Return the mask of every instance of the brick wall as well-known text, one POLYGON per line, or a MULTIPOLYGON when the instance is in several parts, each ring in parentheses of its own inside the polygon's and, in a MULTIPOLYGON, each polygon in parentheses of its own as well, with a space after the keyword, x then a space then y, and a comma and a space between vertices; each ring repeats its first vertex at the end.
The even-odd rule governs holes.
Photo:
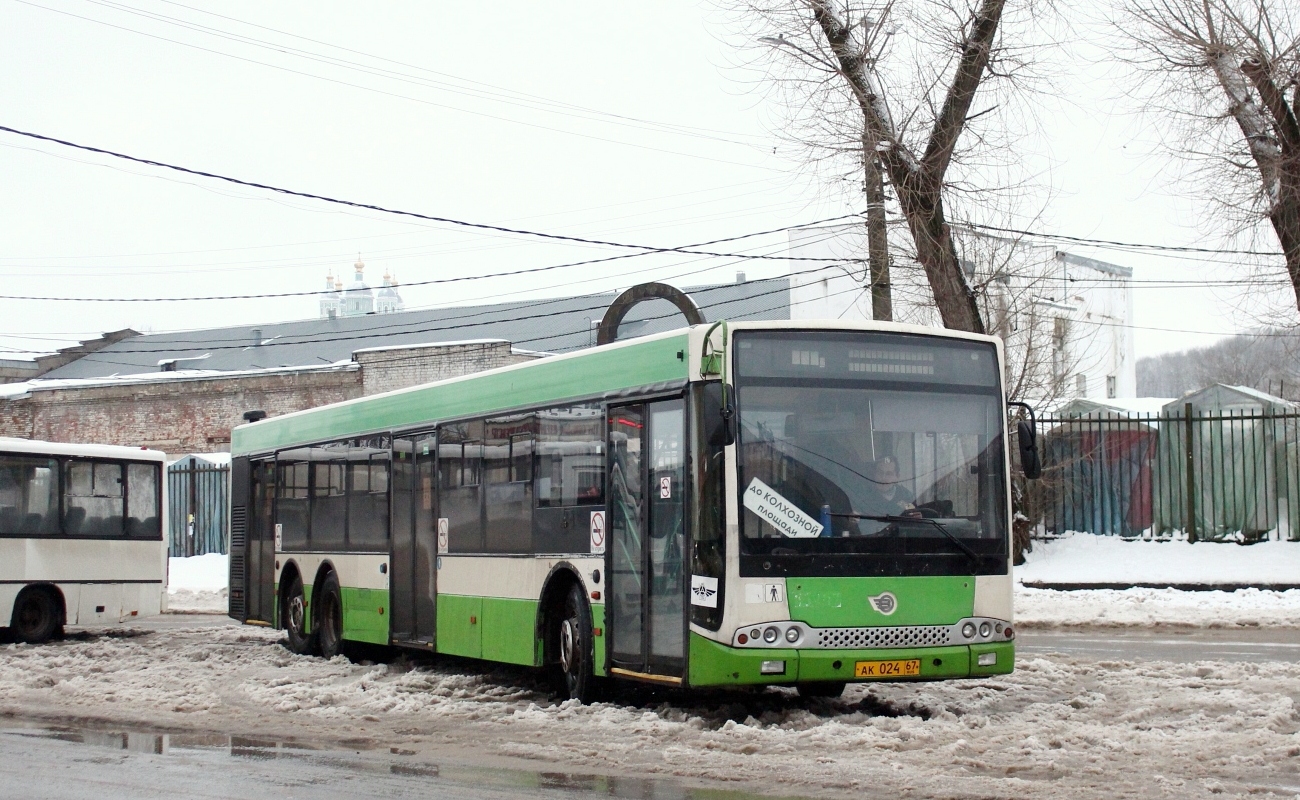
POLYGON ((229 450, 230 429, 241 422, 244 411, 262 409, 272 416, 361 396, 361 372, 356 367, 330 370, 274 373, 223 378, 178 379, 142 383, 90 386, 31 392, 30 398, 0 403, 0 435, 19 436, 52 441, 147 446, 173 454, 229 450))
POLYGON ((363 391, 365 396, 528 361, 538 356, 513 352, 508 341, 447 345, 432 345, 404 348, 367 349, 354 352, 352 360, 362 366, 363 391))
POLYGON ((0 435, 65 442, 148 446, 173 454, 228 451, 231 427, 243 423, 242 416, 247 410, 262 409, 272 416, 529 360, 536 356, 513 353, 508 342, 357 351, 352 366, 231 376, 169 377, 147 382, 116 383, 30 391, 28 398, 0 401, 0 435))

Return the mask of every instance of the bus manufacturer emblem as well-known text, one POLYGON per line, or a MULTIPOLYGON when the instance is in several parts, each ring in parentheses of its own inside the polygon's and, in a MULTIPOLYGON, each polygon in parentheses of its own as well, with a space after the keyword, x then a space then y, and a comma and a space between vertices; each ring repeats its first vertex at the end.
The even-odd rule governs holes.
POLYGON ((868 599, 872 607, 881 614, 887 616, 892 615, 897 609, 897 598, 890 592, 885 592, 873 597, 869 597, 868 599))
POLYGON ((698 606, 716 609, 718 600, 718 578, 691 574, 691 604, 698 606))

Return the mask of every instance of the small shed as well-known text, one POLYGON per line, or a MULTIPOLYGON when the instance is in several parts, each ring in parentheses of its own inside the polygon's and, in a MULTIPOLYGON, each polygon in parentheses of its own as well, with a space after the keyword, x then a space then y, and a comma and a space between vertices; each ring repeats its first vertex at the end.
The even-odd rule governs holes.
POLYGON ((1188 530, 1189 505, 1197 538, 1219 540, 1233 538, 1254 541, 1279 528, 1290 538, 1295 538, 1288 512, 1300 497, 1300 476, 1296 469, 1296 428, 1299 405, 1250 387, 1216 384, 1165 404, 1156 471, 1156 530, 1161 531, 1188 530))
POLYGON ((1107 535, 1138 536, 1152 525, 1152 464, 1157 449, 1159 418, 1155 413, 1166 400, 1149 398, 1099 400, 1075 399, 1058 408, 1057 417, 1043 420, 1048 426, 1043 436, 1045 478, 1041 487, 1043 507, 1049 526, 1059 532, 1072 531, 1107 535))
POLYGON ((201 453, 183 456, 167 466, 167 494, 171 535, 168 554, 174 558, 228 552, 228 517, 230 482, 230 453, 201 453))

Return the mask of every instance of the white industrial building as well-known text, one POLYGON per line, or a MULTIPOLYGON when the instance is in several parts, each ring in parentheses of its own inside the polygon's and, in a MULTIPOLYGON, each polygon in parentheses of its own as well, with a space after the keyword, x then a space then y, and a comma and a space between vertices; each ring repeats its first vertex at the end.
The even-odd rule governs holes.
MULTIPOLYGON (((1073 399, 1131 398, 1136 396, 1136 361, 1133 344, 1131 269, 1028 242, 959 231, 958 250, 990 331, 1006 341, 1008 356, 1007 384, 1010 395, 1050 408, 1073 399)), ((809 261, 790 262, 790 318, 866 320, 872 319, 865 226, 855 224, 796 229, 790 233, 790 257, 844 259, 842 264, 822 268, 809 261)), ((941 324, 922 267, 893 248, 891 274, 894 321, 937 326, 941 324)))

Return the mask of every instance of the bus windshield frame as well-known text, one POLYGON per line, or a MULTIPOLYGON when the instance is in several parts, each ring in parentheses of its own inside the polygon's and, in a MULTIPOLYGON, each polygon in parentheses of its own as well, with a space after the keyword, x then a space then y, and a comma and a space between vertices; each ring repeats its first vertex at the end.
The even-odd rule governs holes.
POLYGON ((741 577, 1004 575, 1008 573, 1009 521, 1005 424, 1000 369, 995 346, 989 342, 879 331, 790 331, 737 331, 733 341, 737 419, 737 490, 740 496, 739 552, 741 577))

